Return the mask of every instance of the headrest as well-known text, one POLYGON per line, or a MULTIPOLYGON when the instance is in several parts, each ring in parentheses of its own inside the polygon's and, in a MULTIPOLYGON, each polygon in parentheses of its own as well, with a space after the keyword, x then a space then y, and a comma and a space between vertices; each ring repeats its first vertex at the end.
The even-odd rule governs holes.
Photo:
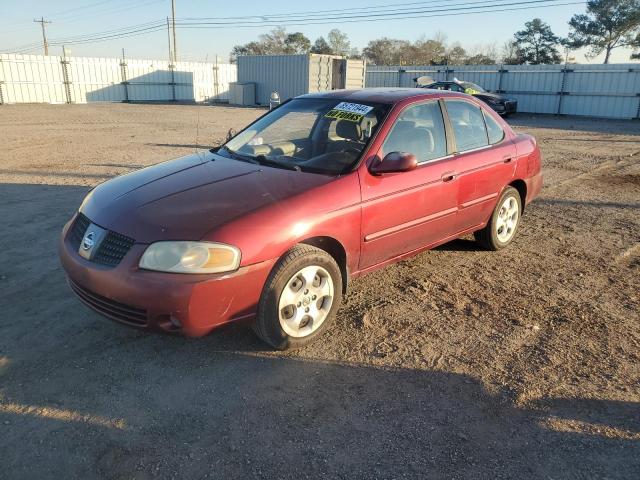
POLYGON ((397 121, 394 127, 394 133, 399 134, 403 134, 407 133, 412 132, 416 129, 416 123, 412 121, 404 120, 399 120, 401 121, 397 121))
POLYGON ((346 120, 338 120, 336 124, 336 133, 339 137, 355 141, 361 141, 361 133, 360 124, 346 120))

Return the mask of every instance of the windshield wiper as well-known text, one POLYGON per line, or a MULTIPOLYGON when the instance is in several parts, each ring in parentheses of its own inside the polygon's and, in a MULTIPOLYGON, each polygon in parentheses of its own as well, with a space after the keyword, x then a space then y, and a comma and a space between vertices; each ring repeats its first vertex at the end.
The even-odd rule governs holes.
POLYGON ((251 158, 253 158, 261 164, 277 167, 295 171, 301 171, 301 167, 287 162, 282 162, 266 156, 261 154, 251 158))
POLYGON ((241 154, 225 146, 224 149, 230 154, 232 158, 249 163, 260 165, 265 165, 296 171, 301 171, 301 169, 298 165, 294 165, 287 162, 282 162, 268 157, 263 154, 258 155, 254 156, 246 154, 241 154))
POLYGON ((260 164, 260 162, 253 157, 253 156, 241 154, 225 146, 226 147, 221 147, 223 148, 230 154, 232 158, 249 163, 256 164, 260 164))

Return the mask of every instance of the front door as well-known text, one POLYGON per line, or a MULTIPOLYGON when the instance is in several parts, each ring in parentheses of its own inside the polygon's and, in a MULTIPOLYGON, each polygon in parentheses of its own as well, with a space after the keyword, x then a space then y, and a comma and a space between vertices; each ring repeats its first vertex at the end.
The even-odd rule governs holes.
POLYGON ((449 155, 440 102, 434 100, 408 106, 400 113, 377 155, 382 159, 390 152, 400 151, 412 153, 417 157, 419 164, 413 171, 376 176, 361 169, 362 211, 362 246, 360 262, 360 271, 388 260, 438 242, 456 233, 456 219, 458 204, 458 185, 457 170, 458 160, 449 155))

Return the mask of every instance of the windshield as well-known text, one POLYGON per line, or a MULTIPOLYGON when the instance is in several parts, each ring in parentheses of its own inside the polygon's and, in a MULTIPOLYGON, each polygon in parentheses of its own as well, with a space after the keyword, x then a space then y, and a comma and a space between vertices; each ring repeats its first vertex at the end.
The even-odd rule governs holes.
POLYGON ((388 110, 388 106, 370 103, 354 103, 324 98, 298 98, 290 101, 264 116, 218 149, 217 153, 224 156, 280 168, 335 175, 349 171, 358 160, 366 145, 382 121, 388 110))
POLYGON ((460 83, 464 88, 466 93, 469 90, 473 90, 477 92, 486 92, 486 90, 482 87, 474 83, 470 82, 460 82, 460 83))

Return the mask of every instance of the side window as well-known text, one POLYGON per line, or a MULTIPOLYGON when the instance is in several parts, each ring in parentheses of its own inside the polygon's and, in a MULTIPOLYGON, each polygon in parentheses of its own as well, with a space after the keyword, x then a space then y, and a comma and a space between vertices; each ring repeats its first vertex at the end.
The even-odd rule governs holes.
POLYGON ((408 152, 414 154, 419 163, 446 156, 447 152, 445 128, 439 103, 435 100, 427 103, 411 106, 402 111, 384 142, 382 149, 382 159, 387 153, 398 151, 408 152))
POLYGON ((492 145, 498 143, 503 140, 505 134, 501 126, 497 123, 493 117, 485 112, 483 112, 485 119, 489 142, 492 145))
POLYGON ((460 152, 483 147, 489 144, 483 115, 479 107, 467 102, 458 100, 446 100, 445 103, 455 138, 457 149, 460 152))

